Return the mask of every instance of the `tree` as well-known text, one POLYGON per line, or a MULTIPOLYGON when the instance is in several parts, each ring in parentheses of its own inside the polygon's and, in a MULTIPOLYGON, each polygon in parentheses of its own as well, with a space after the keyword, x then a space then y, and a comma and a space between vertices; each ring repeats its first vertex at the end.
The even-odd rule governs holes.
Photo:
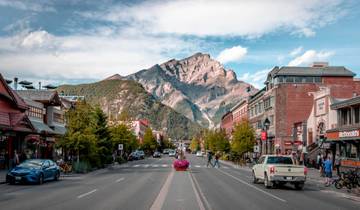
POLYGON ((190 147, 191 151, 196 151, 200 150, 200 143, 198 139, 194 137, 193 138, 191 142, 190 147))
POLYGON ((252 151, 255 143, 255 133, 252 127, 249 123, 248 121, 244 121, 240 123, 235 125, 234 130, 231 148, 232 153, 238 157, 240 157, 247 152, 252 151))
POLYGON ((123 123, 122 123, 118 125, 111 128, 110 128, 112 144, 111 150, 113 151, 118 149, 118 144, 123 144, 123 146, 124 152, 129 153, 138 148, 138 142, 135 135, 133 133, 127 125, 123 123))
POLYGON ((230 146, 229 141, 227 138, 225 131, 221 130, 209 130, 204 133, 204 137, 205 145, 206 149, 210 150, 214 152, 218 151, 223 152, 227 152, 230 150, 230 146))
POLYGON ((158 147, 159 146, 157 142, 155 137, 154 136, 151 128, 147 128, 144 135, 142 147, 147 153, 151 153, 155 151, 158 147))
POLYGON ((81 160, 89 163, 94 166, 98 166, 99 164, 98 156, 97 152, 97 137, 95 133, 95 122, 92 107, 85 102, 79 102, 75 108, 68 111, 66 115, 67 121, 67 131, 63 139, 59 142, 59 146, 64 148, 72 154, 77 156, 77 164, 81 160))
POLYGON ((109 129, 107 125, 107 117, 105 113, 103 112, 99 106, 96 106, 94 110, 95 130, 95 134, 97 138, 97 143, 98 153, 100 157, 100 161, 101 165, 111 163, 112 145, 112 143, 109 129))

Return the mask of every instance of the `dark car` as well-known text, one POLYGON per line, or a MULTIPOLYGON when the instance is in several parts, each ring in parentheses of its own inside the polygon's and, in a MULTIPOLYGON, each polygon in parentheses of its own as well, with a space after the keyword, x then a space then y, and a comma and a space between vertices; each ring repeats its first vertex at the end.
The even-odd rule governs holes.
POLYGON ((157 151, 153 153, 153 158, 161 158, 161 153, 157 151))
POLYGON ((136 152, 132 152, 128 157, 128 161, 139 160, 140 159, 140 155, 136 152))
POLYGON ((60 176, 60 168, 56 163, 51 160, 43 159, 30 159, 25 161, 8 172, 6 178, 6 182, 11 184, 20 183, 30 183, 43 184, 43 182, 50 180, 59 180, 60 176))

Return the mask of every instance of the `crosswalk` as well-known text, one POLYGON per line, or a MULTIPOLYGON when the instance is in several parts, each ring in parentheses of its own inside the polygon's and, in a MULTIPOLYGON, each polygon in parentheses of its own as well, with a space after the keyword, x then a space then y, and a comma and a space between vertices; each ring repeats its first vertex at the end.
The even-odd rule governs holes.
MULTIPOLYGON (((132 165, 128 164, 125 164, 120 166, 120 167, 125 168, 171 168, 174 166, 171 164, 136 164, 132 165)), ((205 165, 190 165, 189 168, 211 168, 213 167, 208 167, 205 165)), ((221 168, 225 169, 229 169, 229 167, 227 166, 221 166, 221 168)))

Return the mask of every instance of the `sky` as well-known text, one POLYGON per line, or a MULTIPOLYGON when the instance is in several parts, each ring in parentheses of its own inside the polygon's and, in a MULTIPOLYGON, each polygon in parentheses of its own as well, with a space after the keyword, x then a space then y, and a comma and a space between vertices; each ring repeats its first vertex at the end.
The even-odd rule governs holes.
POLYGON ((344 66, 360 76, 360 1, 356 0, 174 0, 133 0, 129 1, 119 0, 0 0, 0 72, 7 80, 17 77, 21 80, 29 80, 36 84, 40 81, 44 84, 76 84, 97 81, 117 73, 125 76, 164 62, 173 58, 180 59, 190 56, 197 52, 207 53, 224 65, 226 69, 235 70, 238 79, 252 84, 256 87, 261 88, 268 72, 275 66, 308 66, 315 61, 325 61, 334 66, 344 66))

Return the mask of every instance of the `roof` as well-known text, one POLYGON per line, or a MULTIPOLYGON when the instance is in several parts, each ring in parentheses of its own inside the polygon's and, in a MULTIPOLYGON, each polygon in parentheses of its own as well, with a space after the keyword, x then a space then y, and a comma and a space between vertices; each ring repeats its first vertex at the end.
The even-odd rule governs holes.
POLYGON ((356 74, 343 66, 336 66, 316 67, 305 67, 285 66, 285 67, 278 68, 280 67, 274 67, 269 73, 272 77, 277 76, 283 75, 283 76, 287 75, 288 76, 328 76, 349 77, 354 77, 356 74))
POLYGON ((45 133, 52 134, 55 132, 52 129, 42 122, 35 120, 31 118, 30 119, 31 123, 34 127, 37 132, 40 133, 45 133))
POLYGON ((339 109, 345 107, 351 106, 353 105, 360 104, 360 96, 359 96, 346 100, 344 100, 336 102, 331 105, 331 109, 339 109))
POLYGON ((53 129, 53 132, 56 134, 61 135, 65 135, 66 131, 66 128, 63 126, 55 125, 53 129))
POLYGON ((263 88, 256 92, 254 95, 250 96, 248 103, 250 104, 251 103, 254 101, 258 98, 262 96, 265 92, 266 91, 266 87, 263 87, 263 88))
POLYGON ((230 109, 231 113, 232 112, 248 101, 247 99, 244 99, 242 100, 230 109))
POLYGON ((227 112, 223 115, 221 119, 223 120, 224 118, 228 116, 232 116, 232 113, 233 112, 229 111, 227 112))
POLYGON ((25 110, 29 107, 26 104, 18 94, 10 88, 5 80, 1 74, 0 75, 0 84, 1 82, 4 86, 7 92, 7 94, 5 96, 14 102, 20 110, 21 109, 25 110))
POLYGON ((22 98, 26 99, 40 102, 45 103, 54 103, 60 105, 60 99, 58 94, 57 91, 45 90, 18 90, 16 91, 22 98))

